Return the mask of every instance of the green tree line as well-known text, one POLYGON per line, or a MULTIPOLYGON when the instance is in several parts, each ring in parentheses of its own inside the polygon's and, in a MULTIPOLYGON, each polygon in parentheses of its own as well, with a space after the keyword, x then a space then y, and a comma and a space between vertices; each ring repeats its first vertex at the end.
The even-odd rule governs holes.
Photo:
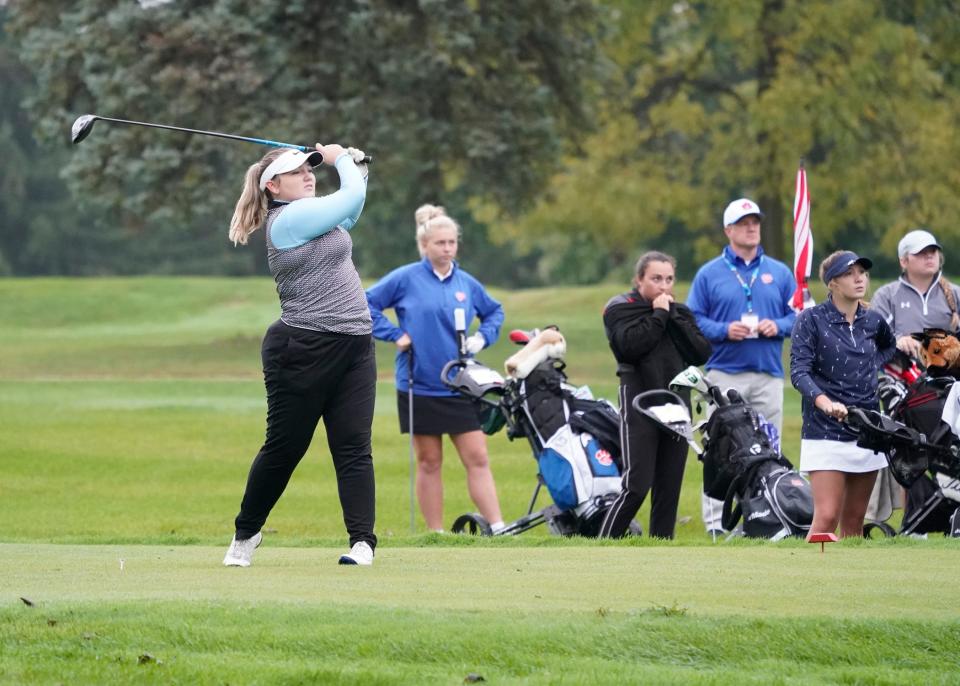
POLYGON ((338 141, 363 148, 375 156, 365 214, 354 231, 355 256, 362 275, 373 278, 416 257, 412 212, 422 202, 442 203, 463 225, 462 263, 489 283, 517 286, 623 279, 640 250, 657 247, 677 254, 684 277, 721 245, 720 216, 726 201, 746 194, 766 211, 764 242, 770 252, 790 261, 794 173, 804 158, 813 197, 813 228, 818 256, 843 245, 872 253, 881 271, 894 272, 895 243, 906 229, 928 226, 952 253, 960 244, 956 129, 960 24, 957 2, 924 0, 728 0, 722 3, 657 0, 339 0, 274 4, 243 0, 136 2, 113 0, 13 0, 0 7, 0 150, 5 193, 0 200, 0 274, 265 274, 263 242, 237 250, 226 241, 226 229, 244 169, 263 153, 257 146, 150 129, 97 124, 89 139, 70 147, 69 126, 79 114, 91 113, 302 143, 338 141))

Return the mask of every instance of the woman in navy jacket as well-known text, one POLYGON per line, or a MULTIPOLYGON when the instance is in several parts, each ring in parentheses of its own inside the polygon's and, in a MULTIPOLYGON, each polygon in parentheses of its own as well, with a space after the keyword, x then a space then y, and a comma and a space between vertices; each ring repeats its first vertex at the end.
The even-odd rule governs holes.
POLYGON ((441 381, 440 373, 445 363, 460 356, 454 311, 463 309, 468 331, 475 315, 481 320, 478 331, 466 339, 467 352, 474 355, 497 340, 504 317, 501 305, 489 295, 479 281, 458 267, 456 260, 460 227, 439 206, 423 205, 416 211, 417 243, 423 260, 396 269, 366 291, 373 322, 374 338, 396 343, 396 386, 401 433, 409 433, 408 395, 409 363, 413 360, 414 429, 413 444, 417 459, 416 493, 426 524, 431 530, 442 531, 443 491, 441 474, 442 460, 442 434, 449 434, 467 471, 467 486, 472 499, 495 532, 504 528, 493 477, 489 464, 486 441, 472 402, 447 388, 441 381), (399 324, 395 326, 382 312, 393 308, 399 324))
POLYGON ((856 436, 841 422, 847 417, 847 408, 879 409, 877 390, 879 368, 895 353, 896 339, 881 314, 865 307, 862 301, 869 284, 868 272, 873 262, 850 251, 838 251, 827 257, 820 266, 820 275, 830 292, 827 301, 800 313, 793 331, 791 354, 791 381, 802 396, 803 421, 801 439, 800 470, 809 473, 814 499, 814 518, 810 533, 832 533, 839 524, 841 537, 862 536, 864 516, 877 471, 887 465, 884 455, 856 446, 856 436))

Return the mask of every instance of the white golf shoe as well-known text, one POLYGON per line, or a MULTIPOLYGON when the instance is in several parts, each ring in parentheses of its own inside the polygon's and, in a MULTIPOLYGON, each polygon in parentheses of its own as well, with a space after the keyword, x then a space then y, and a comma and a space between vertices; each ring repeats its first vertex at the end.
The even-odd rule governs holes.
POLYGON ((374 554, 373 550, 367 542, 360 541, 353 545, 349 553, 340 556, 339 560, 339 564, 344 565, 362 565, 367 566, 372 565, 374 554))
POLYGON ((244 540, 238 540, 234 537, 223 561, 224 566, 250 567, 254 550, 259 546, 262 541, 262 534, 259 532, 252 537, 244 540))

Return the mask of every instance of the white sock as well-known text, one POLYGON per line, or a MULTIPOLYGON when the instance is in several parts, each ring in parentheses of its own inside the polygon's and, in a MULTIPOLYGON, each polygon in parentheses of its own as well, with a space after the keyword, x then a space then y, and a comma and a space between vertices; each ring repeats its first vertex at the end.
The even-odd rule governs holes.
POLYGON ((502 521, 495 522, 490 525, 492 533, 497 533, 505 528, 505 523, 501 520, 502 521))
POLYGON ((436 533, 443 533, 446 531, 442 528, 438 528, 440 529, 431 529, 431 532, 436 533))

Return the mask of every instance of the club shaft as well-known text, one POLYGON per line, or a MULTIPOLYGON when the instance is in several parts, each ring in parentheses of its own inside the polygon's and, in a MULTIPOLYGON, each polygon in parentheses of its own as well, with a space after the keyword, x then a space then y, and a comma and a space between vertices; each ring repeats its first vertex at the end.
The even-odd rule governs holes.
POLYGON ((211 131, 199 130, 182 127, 152 123, 97 116, 98 119, 117 123, 149 127, 202 135, 217 137, 248 142, 276 147, 286 147, 298 149, 305 152, 311 149, 306 146, 270 140, 211 131))
MULTIPOLYGON (((264 139, 210 131, 160 124, 107 117, 97 116, 99 120, 117 123, 163 129, 193 134, 210 136, 246 142, 274 147, 294 148, 304 152, 314 152, 314 147, 264 139)), ((368 163, 372 161, 371 156, 366 156, 362 162, 368 163)))

